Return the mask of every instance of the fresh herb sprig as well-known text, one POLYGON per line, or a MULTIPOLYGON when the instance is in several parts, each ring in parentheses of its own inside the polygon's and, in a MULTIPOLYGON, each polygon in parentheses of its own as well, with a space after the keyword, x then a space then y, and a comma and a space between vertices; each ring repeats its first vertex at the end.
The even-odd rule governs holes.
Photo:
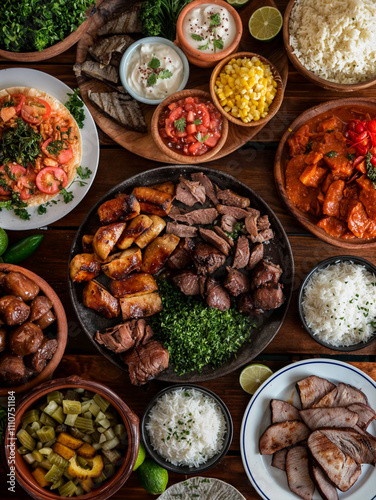
POLYGON ((34 163, 36 158, 41 150, 41 143, 43 139, 42 135, 35 131, 29 124, 25 123, 22 119, 16 117, 16 127, 12 128, 9 128, 3 133, 0 144, 0 164, 5 164, 14 162, 26 167, 29 162, 34 163))
POLYGON ((148 77, 147 79, 147 83, 149 86, 153 86, 157 83, 158 79, 168 79, 172 77, 172 72, 166 69, 161 69, 160 71, 160 61, 157 57, 153 55, 151 60, 148 62, 148 66, 152 71, 148 77))
POLYGON ((67 93, 70 99, 66 102, 65 106, 69 111, 75 119, 79 128, 82 129, 84 125, 85 115, 84 108, 84 104, 79 96, 80 92, 79 88, 74 89, 73 93, 67 93))
POLYGON ((374 189, 376 189, 376 169, 372 163, 371 162, 372 154, 369 150, 365 158, 365 163, 367 172, 367 176, 370 180, 372 183, 374 189))
POLYGON ((191 0, 147 0, 142 3, 139 18, 142 24, 142 33, 146 36, 160 36, 168 39, 174 42, 176 35, 176 21, 181 11, 191 0))

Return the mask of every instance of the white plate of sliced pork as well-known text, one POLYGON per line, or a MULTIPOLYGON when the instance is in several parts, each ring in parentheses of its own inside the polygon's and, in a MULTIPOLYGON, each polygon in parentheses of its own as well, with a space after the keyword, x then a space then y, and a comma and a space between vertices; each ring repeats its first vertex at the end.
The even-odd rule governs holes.
POLYGON ((370 500, 375 499, 376 469, 376 382, 359 369, 341 361, 326 359, 312 359, 291 364, 278 371, 261 386, 252 398, 244 414, 241 430, 241 451, 243 463, 247 475, 260 497, 267 500, 292 500, 299 497, 308 500, 335 500, 339 499, 370 500))

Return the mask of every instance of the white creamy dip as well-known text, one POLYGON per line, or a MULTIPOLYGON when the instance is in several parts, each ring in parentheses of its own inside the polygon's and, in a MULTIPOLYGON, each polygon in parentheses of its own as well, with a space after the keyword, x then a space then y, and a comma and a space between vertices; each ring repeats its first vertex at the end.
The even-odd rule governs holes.
POLYGON ((177 90, 183 79, 183 62, 177 52, 171 47, 165 44, 155 43, 149 44, 141 44, 134 50, 129 59, 126 70, 126 76, 128 84, 136 93, 145 98, 156 99, 163 99, 177 90))
POLYGON ((186 15, 183 22, 183 33, 187 43, 195 49, 205 53, 216 53, 228 48, 233 41, 237 33, 236 23, 233 17, 226 8, 221 7, 217 5, 208 3, 200 5, 190 10, 186 15))

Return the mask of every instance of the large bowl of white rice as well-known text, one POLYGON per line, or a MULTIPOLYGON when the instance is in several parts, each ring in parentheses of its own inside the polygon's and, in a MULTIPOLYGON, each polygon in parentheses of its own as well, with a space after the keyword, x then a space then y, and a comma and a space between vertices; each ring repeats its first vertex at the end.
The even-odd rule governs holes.
POLYGON ((376 267, 371 262, 359 257, 343 255, 330 258, 323 261, 314 267, 302 283, 299 295, 299 314, 304 327, 310 336, 318 343, 330 349, 346 352, 360 350, 372 343, 376 338, 376 267))
POLYGON ((290 61, 301 74, 310 81, 329 90, 343 91, 348 92, 361 90, 376 84, 376 4, 374 0, 290 0, 284 13, 283 35, 285 47, 290 61))
POLYGON ((223 401, 213 392, 201 386, 189 384, 171 386, 161 391, 151 400, 144 413, 141 425, 142 440, 149 455, 161 466, 172 472, 188 475, 198 474, 208 470, 217 465, 227 452, 231 444, 233 433, 233 425, 230 413, 223 401))

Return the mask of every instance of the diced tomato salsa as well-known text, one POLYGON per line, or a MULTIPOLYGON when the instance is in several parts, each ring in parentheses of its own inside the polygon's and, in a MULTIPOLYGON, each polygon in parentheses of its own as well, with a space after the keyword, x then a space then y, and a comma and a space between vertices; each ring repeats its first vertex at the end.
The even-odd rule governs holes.
POLYGON ((199 99, 198 97, 188 97, 172 103, 161 113, 159 121, 159 133, 166 145, 176 152, 189 156, 198 156, 203 154, 215 147, 221 137, 223 120, 221 115, 212 102, 199 99))

